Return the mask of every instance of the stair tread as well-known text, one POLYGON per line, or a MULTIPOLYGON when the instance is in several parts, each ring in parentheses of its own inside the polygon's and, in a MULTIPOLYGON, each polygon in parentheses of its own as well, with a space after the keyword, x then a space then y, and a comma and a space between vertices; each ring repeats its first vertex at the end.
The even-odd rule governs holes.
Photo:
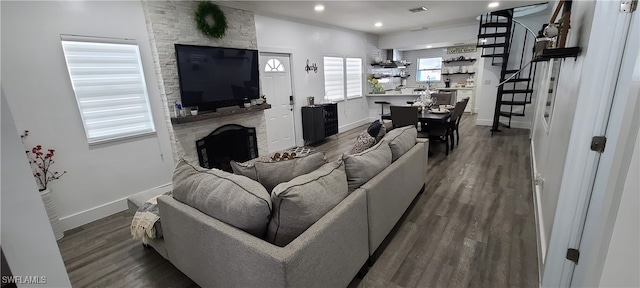
POLYGON ((517 113, 506 111, 500 111, 499 115, 502 116, 506 117, 519 116, 525 116, 525 114, 523 113, 517 113))
POLYGON ((486 23, 483 23, 482 22, 481 27, 507 27, 511 26, 512 23, 508 22, 490 22, 486 23))
POLYGON ((500 57, 504 57, 505 54, 503 53, 499 54, 491 54, 481 55, 481 57, 486 57, 484 58, 491 57, 496 57, 494 58, 500 57))
POLYGON ((534 91, 531 89, 505 89, 501 92, 504 94, 510 93, 508 94, 515 93, 531 93, 534 91))
POLYGON ((529 101, 508 101, 504 100, 499 102, 503 105, 526 105, 532 103, 529 101))
POLYGON ((510 79, 506 82, 526 82, 531 81, 531 78, 513 78, 511 79, 510 79))
POLYGON ((475 45, 479 48, 483 48, 500 47, 505 47, 509 44, 507 43, 492 43, 490 44, 483 44, 475 45))
POLYGON ((486 33, 480 34, 479 33, 478 38, 492 38, 503 37, 507 37, 509 33, 503 32, 500 33, 486 33))

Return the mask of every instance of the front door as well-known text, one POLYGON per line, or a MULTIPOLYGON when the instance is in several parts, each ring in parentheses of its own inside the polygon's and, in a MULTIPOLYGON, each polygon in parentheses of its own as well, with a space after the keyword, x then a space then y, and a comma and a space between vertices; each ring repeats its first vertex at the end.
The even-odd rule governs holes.
POLYGON ((266 97, 267 101, 273 108, 265 110, 266 123, 269 151, 272 152, 279 150, 290 148, 295 146, 295 141, 293 115, 293 98, 290 65, 290 57, 286 54, 260 53, 260 64, 262 92, 266 97))

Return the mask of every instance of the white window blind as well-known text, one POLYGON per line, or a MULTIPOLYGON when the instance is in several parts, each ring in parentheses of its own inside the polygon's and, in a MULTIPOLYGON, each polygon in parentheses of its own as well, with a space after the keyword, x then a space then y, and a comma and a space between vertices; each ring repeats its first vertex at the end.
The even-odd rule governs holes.
POLYGON ((362 96, 362 84, 363 86, 362 77, 363 74, 362 69, 362 58, 346 58, 346 95, 348 99, 353 98, 357 98, 362 96))
POLYGON ((62 45, 71 81, 89 144, 95 144, 103 142, 143 135, 155 132, 138 46, 134 44, 127 44, 105 43, 101 41, 92 42, 83 37, 82 41, 78 41, 72 36, 68 37, 62 36, 62 45))
POLYGON ((418 58, 418 70, 417 81, 422 82, 441 81, 442 57, 436 57, 434 58, 418 58))
POLYGON ((343 58, 337 57, 324 57, 324 73, 325 95, 325 100, 334 102, 339 101, 344 99, 344 63, 343 58))

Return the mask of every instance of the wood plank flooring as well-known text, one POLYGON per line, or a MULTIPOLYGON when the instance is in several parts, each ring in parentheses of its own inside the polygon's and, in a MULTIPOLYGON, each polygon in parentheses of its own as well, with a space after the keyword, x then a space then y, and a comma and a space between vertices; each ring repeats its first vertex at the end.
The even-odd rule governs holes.
MULTIPOLYGON (((489 127, 475 126, 475 116, 464 115, 460 128, 461 142, 447 157, 443 154, 444 144, 436 145, 433 156, 429 158, 428 182, 424 192, 418 196, 401 221, 382 244, 375 263, 363 279, 355 278, 349 287, 538 287, 536 240, 531 187, 528 130, 506 129, 500 134, 490 138, 489 127)), ((73 287, 196 287, 198 286, 152 249, 145 249, 129 235, 130 214, 124 211, 67 232, 64 238, 58 242, 73 287)), ((328 160, 334 160, 342 153, 350 149, 357 135, 367 128, 363 126, 339 134, 313 146, 316 150, 325 151, 328 160)))

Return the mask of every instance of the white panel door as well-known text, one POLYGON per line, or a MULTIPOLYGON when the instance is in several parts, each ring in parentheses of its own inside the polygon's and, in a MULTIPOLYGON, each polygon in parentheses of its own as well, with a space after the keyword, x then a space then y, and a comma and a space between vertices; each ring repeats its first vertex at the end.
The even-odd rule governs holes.
POLYGON ((290 60, 289 55, 283 54, 260 53, 260 65, 262 92, 266 97, 267 101, 273 108, 265 110, 266 123, 269 152, 290 148, 295 146, 295 140, 293 116, 293 106, 290 100, 293 94, 290 67, 290 60))

